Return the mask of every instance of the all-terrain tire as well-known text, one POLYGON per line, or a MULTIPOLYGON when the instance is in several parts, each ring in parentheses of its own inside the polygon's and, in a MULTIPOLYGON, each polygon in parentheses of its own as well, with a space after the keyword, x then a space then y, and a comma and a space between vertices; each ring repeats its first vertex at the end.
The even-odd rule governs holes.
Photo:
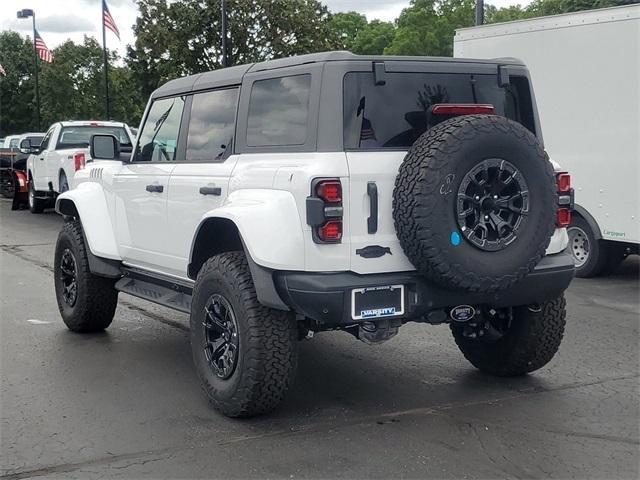
POLYGON ((28 195, 28 201, 29 209, 31 213, 36 214, 42 213, 46 205, 45 201, 36 197, 36 192, 34 186, 33 179, 29 176, 28 195))
POLYGON ((498 376, 517 376, 532 372, 546 365, 555 356, 563 337, 566 320, 566 303, 564 297, 560 297, 544 302, 537 309, 532 306, 520 306, 514 308, 512 323, 504 335, 495 340, 489 339, 484 337, 470 338, 462 334, 464 327, 458 324, 452 324, 451 328, 456 344, 470 363, 480 370, 498 376))
POLYGON ((293 313, 267 308, 259 303, 245 254, 241 252, 228 252, 210 258, 202 267, 196 279, 191 309, 190 330, 192 353, 197 372, 203 389, 214 407, 228 417, 247 417, 267 413, 276 407, 283 399, 294 377, 297 365, 297 328, 293 313), (213 296, 222 296, 231 306, 237 325, 238 343, 236 365, 228 378, 219 377, 210 364, 203 347, 206 343, 204 325, 206 317, 205 308, 213 296))
POLYGON ((557 197, 553 167, 536 137, 523 126, 506 118, 492 115, 467 115, 446 120, 427 131, 413 144, 400 167, 393 194, 393 216, 397 234, 405 254, 421 274, 446 287, 465 289, 472 292, 489 292, 507 288, 531 272, 543 256, 555 228, 555 211, 557 207, 557 197), (478 247, 468 239, 472 229, 461 227, 457 213, 460 206, 459 189, 464 188, 464 181, 477 166, 495 159, 498 166, 493 169, 502 173, 502 160, 515 167, 527 188, 527 212, 522 216, 515 239, 505 240, 497 250, 491 251, 478 247))
POLYGON ((114 288, 115 280, 95 275, 90 272, 86 247, 80 221, 74 220, 65 223, 58 237, 56 245, 54 261, 54 281, 57 303, 64 322, 71 331, 82 333, 96 332, 106 329, 112 322, 117 305, 118 297, 118 291, 114 288), (67 264, 75 264, 76 291, 74 302, 65 301, 65 275, 61 267, 64 256, 67 264))

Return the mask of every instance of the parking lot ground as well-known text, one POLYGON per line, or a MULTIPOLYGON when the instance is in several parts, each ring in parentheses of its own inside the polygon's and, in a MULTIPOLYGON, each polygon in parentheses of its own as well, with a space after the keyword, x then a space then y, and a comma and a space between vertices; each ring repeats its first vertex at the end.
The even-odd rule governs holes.
POLYGON ((568 322, 561 350, 551 363, 533 375, 512 379, 493 378, 475 371, 459 353, 446 326, 408 324, 388 343, 370 347, 343 333, 325 333, 301 344, 298 377, 285 403, 271 415, 249 420, 229 420, 210 408, 200 390, 190 357, 187 316, 122 295, 114 323, 104 334, 73 335, 62 324, 55 301, 51 269, 55 239, 63 220, 52 212, 34 216, 27 211, 12 212, 8 201, 0 201, 0 371, 0 477, 6 479, 31 478, 194 478, 639 478, 640 435, 638 257, 627 259, 613 277, 574 281, 567 294, 568 322))

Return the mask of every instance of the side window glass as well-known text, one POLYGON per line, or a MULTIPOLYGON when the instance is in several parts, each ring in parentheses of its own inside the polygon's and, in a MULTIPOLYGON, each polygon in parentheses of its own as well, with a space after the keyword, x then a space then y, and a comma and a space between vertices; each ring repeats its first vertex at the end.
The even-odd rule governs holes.
POLYGON ((234 88, 195 94, 193 98, 188 132, 186 154, 186 162, 192 162, 220 161, 224 159, 230 154, 235 130, 235 123, 238 89, 234 88))
POLYGON ((181 119, 185 101, 185 97, 176 97, 153 101, 140 135, 140 139, 136 152, 134 162, 170 162, 175 161, 181 119))
POLYGON ((247 146, 272 146, 301 145, 305 143, 307 136, 307 127, 311 81, 311 74, 298 75, 257 81, 252 86, 249 104, 247 132, 247 146))

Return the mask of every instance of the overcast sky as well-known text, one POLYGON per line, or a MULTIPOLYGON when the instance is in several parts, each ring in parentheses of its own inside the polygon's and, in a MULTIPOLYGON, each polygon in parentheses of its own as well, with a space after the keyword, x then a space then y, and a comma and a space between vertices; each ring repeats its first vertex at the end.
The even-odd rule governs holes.
MULTIPOLYGON (((0 0, 0 30, 12 29, 24 34, 31 34, 31 19, 16 19, 16 11, 25 8, 32 8, 36 13, 36 26, 48 47, 54 48, 69 38, 76 42, 82 42, 84 35, 95 36, 101 43, 101 0, 0 0)), ((354 10, 366 15, 368 19, 394 20, 409 3, 409 0, 323 0, 332 12, 354 10)), ((112 32, 107 31, 107 44, 109 48, 117 49, 122 56, 125 52, 126 45, 134 42, 132 27, 136 18, 137 8, 133 0, 107 0, 112 15, 120 31, 120 42, 112 32)), ((523 5, 529 4, 529 0, 485 0, 485 2, 499 7, 519 3, 523 5)))

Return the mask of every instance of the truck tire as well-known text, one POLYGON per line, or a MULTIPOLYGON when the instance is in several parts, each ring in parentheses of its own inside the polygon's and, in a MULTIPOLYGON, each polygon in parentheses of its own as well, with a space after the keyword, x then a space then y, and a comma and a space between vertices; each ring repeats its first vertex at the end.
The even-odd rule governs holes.
POLYGON ((36 192, 34 186, 33 181, 31 177, 29 177, 28 196, 28 201, 29 209, 31 213, 36 214, 42 213, 45 207, 45 202, 41 199, 36 198, 36 192))
POLYGON ((596 236, 588 222, 578 215, 574 214, 570 225, 567 230, 569 238, 569 243, 567 249, 573 256, 576 268, 576 276, 582 278, 588 278, 607 275, 611 274, 625 258, 625 252, 624 248, 606 240, 596 239, 596 236))
POLYGON ((243 252, 228 252, 210 258, 202 267, 197 277, 191 306, 190 329, 191 344, 194 363, 203 389, 214 407, 228 417, 247 417, 265 413, 273 409, 281 402, 293 379, 297 364, 297 328, 293 313, 266 308, 258 302, 247 260, 243 252))
POLYGON ((393 194, 393 217, 400 244, 409 259, 421 274, 446 287, 460 288, 473 292, 491 292, 509 287, 533 270, 544 254, 555 228, 555 211, 557 207, 557 197, 553 167, 536 137, 523 126, 506 118, 492 115, 467 115, 446 120, 426 132, 413 144, 399 169, 393 194))
POLYGON ((63 193, 69 190, 69 186, 68 181, 66 175, 63 170, 62 172, 61 170, 59 177, 59 193, 63 193))
POLYGON ((474 338, 464 334, 465 324, 452 323, 451 328, 456 344, 470 363, 480 370, 498 376, 517 376, 532 372, 546 365, 556 354, 563 337, 566 321, 565 298, 561 296, 536 306, 524 306, 514 307, 510 324, 502 334, 497 337, 488 334, 474 338))
POLYGON ((74 220, 65 223, 58 237, 56 245, 54 261, 54 281, 57 303, 64 322, 71 331, 82 333, 96 332, 106 329, 112 322, 117 305, 118 297, 118 292, 115 288, 115 280, 95 275, 90 272, 87 251, 80 221, 74 220))

